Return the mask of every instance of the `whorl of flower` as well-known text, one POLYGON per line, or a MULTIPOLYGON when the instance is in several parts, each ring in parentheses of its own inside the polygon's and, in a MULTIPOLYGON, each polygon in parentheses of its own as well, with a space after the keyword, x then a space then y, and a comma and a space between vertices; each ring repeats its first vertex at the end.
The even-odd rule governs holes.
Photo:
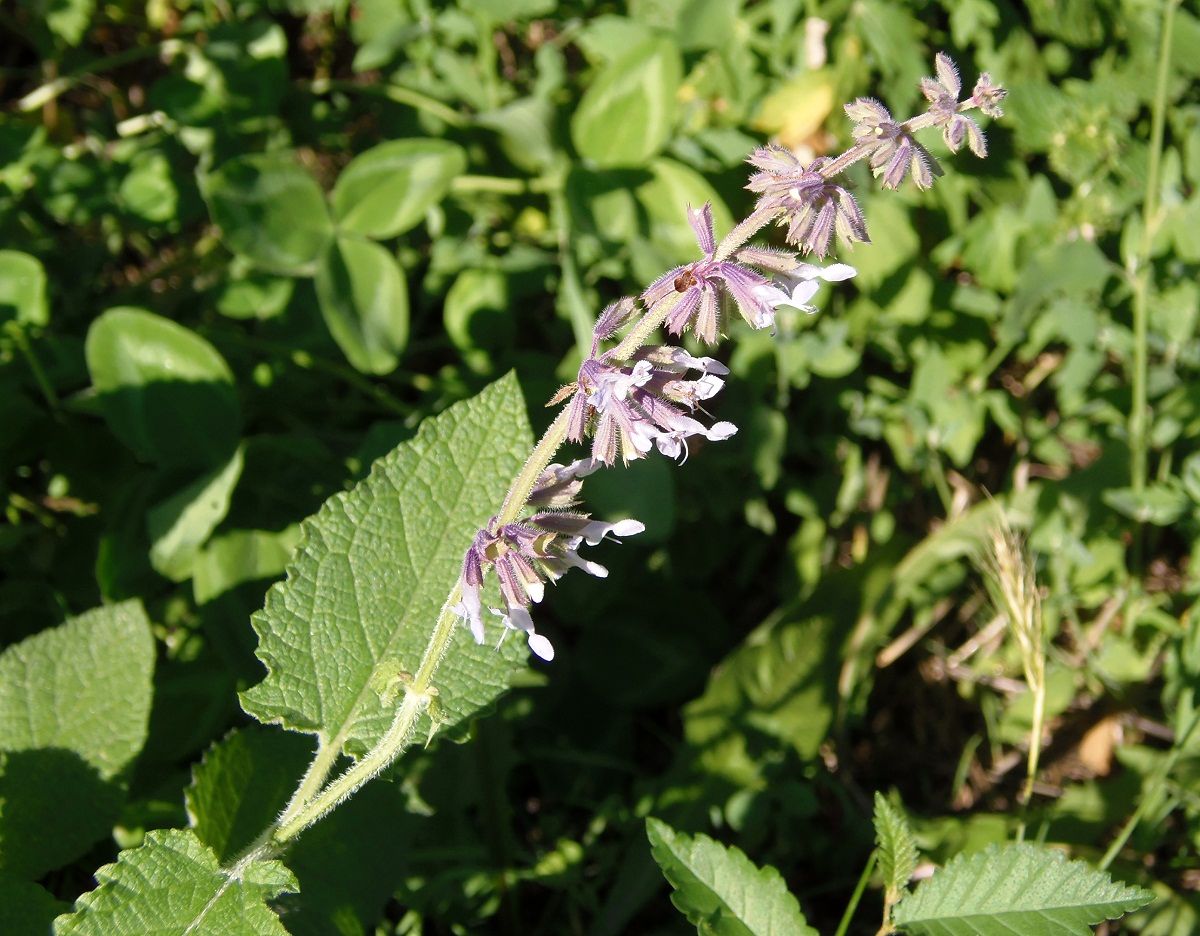
POLYGON ((896 189, 910 173, 917 188, 926 189, 931 187, 936 176, 941 176, 943 172, 936 160, 917 140, 908 127, 893 120, 889 110, 877 100, 870 98, 859 98, 844 107, 845 113, 854 123, 852 133, 857 145, 870 147, 869 164, 875 177, 880 179, 885 188, 896 189))
POLYGON ((668 313, 665 324, 670 334, 681 335, 690 325, 697 338, 708 344, 715 344, 718 337, 719 297, 722 290, 732 297, 743 317, 754 327, 761 327, 764 310, 755 298, 754 289, 766 281, 761 275, 732 261, 718 261, 714 259, 717 248, 714 232, 711 204, 707 203, 700 209, 687 208, 688 219, 705 258, 670 270, 649 286, 642 295, 643 302, 652 310, 674 293, 681 294, 668 313))
MULTIPOLYGON (((580 568, 596 577, 607 577, 607 568, 578 555, 581 544, 596 546, 607 536, 630 536, 644 531, 643 523, 629 519, 610 524, 591 520, 586 514, 564 510, 546 510, 535 513, 527 519, 501 525, 494 517, 477 533, 465 555, 459 582, 461 599, 451 610, 467 624, 479 644, 485 640, 481 592, 487 570, 494 571, 505 607, 489 609, 502 619, 506 629, 524 632, 531 651, 544 660, 552 660, 555 652, 549 639, 537 632, 528 609, 543 599, 545 582, 555 582, 571 568, 580 568)), ((551 465, 542 473, 531 494, 529 504, 571 507, 584 477, 598 466, 589 458, 565 466, 551 465)))
POLYGON ((856 242, 868 243, 869 239, 863 214, 856 200, 848 190, 825 176, 819 170, 830 161, 822 156, 806 166, 790 151, 776 144, 756 149, 746 160, 759 171, 751 175, 747 189, 759 195, 755 212, 780 213, 778 222, 787 227, 786 240, 796 245, 805 253, 814 253, 822 259, 830 252, 834 233, 849 246, 856 242))
POLYGON ((993 89, 986 74, 980 77, 984 84, 984 91, 979 103, 970 101, 960 107, 961 81, 958 70, 951 59, 940 51, 935 58, 936 77, 924 77, 921 82, 922 91, 929 103, 927 112, 934 125, 943 127, 943 140, 952 152, 957 152, 965 140, 973 153, 981 159, 987 156, 986 138, 977 122, 960 111, 965 107, 980 106, 981 102, 987 101, 988 108, 985 113, 998 111, 998 107, 991 101, 995 91, 999 91, 999 100, 1005 95, 1003 89, 993 89))
POLYGON ((646 456, 655 446, 668 457, 687 459, 687 438, 700 435, 713 442, 727 439, 738 431, 730 422, 718 422, 708 427, 690 415, 704 401, 712 398, 725 384, 719 375, 728 374, 728 369, 714 358, 693 356, 680 347, 654 346, 640 348, 628 362, 610 363, 607 354, 593 355, 581 364, 576 382, 563 387, 550 402, 551 406, 570 398, 567 439, 581 443, 587 435, 592 435, 592 461, 611 466, 619 453, 624 463, 646 456), (686 379, 689 371, 699 371, 699 378, 686 379))
POLYGON ((977 108, 986 115, 993 118, 999 118, 1003 116, 1003 111, 1000 105, 1007 95, 1007 90, 1000 86, 994 84, 989 74, 985 72, 980 74, 973 89, 972 95, 966 103, 968 106, 977 108))

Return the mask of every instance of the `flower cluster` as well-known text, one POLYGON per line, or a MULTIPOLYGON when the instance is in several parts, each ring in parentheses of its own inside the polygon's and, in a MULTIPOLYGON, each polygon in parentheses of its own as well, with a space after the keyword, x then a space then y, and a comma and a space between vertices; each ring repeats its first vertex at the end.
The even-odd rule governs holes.
POLYGON ((856 275, 855 268, 841 262, 822 267, 799 259, 810 252, 823 259, 831 250, 835 235, 847 245, 870 242, 859 202, 835 178, 858 160, 866 160, 885 188, 897 188, 908 176, 923 190, 943 171, 914 135, 921 129, 938 127, 952 152, 966 144, 977 156, 987 155, 983 131, 965 112, 975 109, 998 117, 1005 91, 982 74, 968 100, 960 101, 961 81, 952 60, 938 53, 934 76, 921 81, 927 112, 900 123, 882 103, 861 97, 844 108, 853 125, 854 146, 835 158, 818 158, 805 164, 791 151, 772 144, 757 150, 747 159, 754 168, 747 188, 759 196, 753 213, 717 243, 710 204, 687 211, 702 257, 663 274, 636 299, 626 298, 608 306, 598 318, 589 352, 572 383, 560 389, 548 405, 567 404, 530 459, 530 466, 545 465, 563 440, 581 444, 591 437, 591 457, 545 468, 529 490, 514 488, 501 515, 478 530, 463 560, 457 602, 452 608, 481 644, 484 640, 483 591, 489 569, 497 581, 502 608, 490 608, 508 630, 522 631, 532 652, 546 661, 554 658, 553 644, 536 630, 529 609, 544 598, 545 587, 574 567, 605 578, 606 568, 580 555, 580 547, 642 532, 643 524, 631 519, 606 524, 576 510, 584 478, 602 467, 646 457, 653 450, 684 462, 692 439, 726 440, 738 431, 730 421, 705 422, 696 417, 724 386, 729 369, 713 357, 697 356, 677 344, 644 344, 660 325, 676 337, 688 331, 707 346, 719 341, 722 298, 727 298, 752 328, 773 328, 780 307, 814 313, 813 297, 822 283, 840 283, 856 275), (772 220, 783 226, 793 251, 746 245, 746 241, 772 220), (615 348, 603 350, 602 345, 641 315, 615 348))

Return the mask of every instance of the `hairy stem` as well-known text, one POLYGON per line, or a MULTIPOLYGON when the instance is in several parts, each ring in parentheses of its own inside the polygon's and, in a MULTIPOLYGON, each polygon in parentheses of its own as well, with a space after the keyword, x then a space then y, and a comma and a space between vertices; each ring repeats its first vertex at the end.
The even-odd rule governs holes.
POLYGON ((834 936, 845 936, 873 871, 877 860, 877 851, 873 850, 861 874, 844 912, 834 936))

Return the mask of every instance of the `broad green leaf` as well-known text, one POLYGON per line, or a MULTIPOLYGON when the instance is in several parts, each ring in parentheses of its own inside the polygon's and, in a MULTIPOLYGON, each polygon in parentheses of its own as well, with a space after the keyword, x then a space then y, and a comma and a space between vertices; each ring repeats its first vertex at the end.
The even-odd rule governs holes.
POLYGON ((244 850, 284 807, 312 757, 311 739, 275 728, 254 726, 233 733, 209 750, 194 768, 192 782, 185 792, 185 800, 191 826, 199 838, 214 851, 219 861, 227 862, 244 850))
POLYGON ((182 581, 191 576, 194 562, 200 549, 228 512, 231 494, 241 474, 243 463, 243 451, 239 447, 225 465, 200 477, 169 497, 151 507, 147 515, 147 530, 151 541, 150 562, 157 572, 174 581, 182 581))
POLYGON ((34 5, 34 9, 45 17, 45 24, 66 47, 73 47, 79 43, 87 29, 95 8, 95 0, 53 0, 34 5))
POLYGON ((885 888, 890 900, 895 901, 906 889, 917 863, 918 854, 914 839, 905 816, 880 793, 876 791, 874 799, 874 814, 873 821, 880 868, 885 888))
POLYGON ((201 842, 191 830, 166 829, 148 832, 143 846, 121 852, 116 863, 101 867, 94 875, 100 886, 77 899, 74 912, 55 921, 55 936, 185 936, 287 936, 287 931, 265 902, 298 886, 294 876, 279 861, 254 861, 229 871, 222 869, 213 851, 201 842))
POLYGON ((715 669, 702 696, 687 705, 684 714, 684 730, 688 742, 699 750, 706 769, 749 786, 760 784, 759 764, 754 755, 765 736, 792 747, 802 759, 814 758, 832 723, 836 693, 836 641, 832 619, 821 617, 796 620, 775 619, 759 627, 715 669))
POLYGON ((34 257, 14 250, 0 250, 0 323, 11 320, 23 325, 44 326, 49 323, 49 311, 46 296, 46 275, 41 263, 34 257))
POLYGON ((221 314, 234 319, 258 319, 263 320, 273 318, 283 312, 293 294, 295 281, 289 278, 254 273, 228 282, 221 291, 217 300, 217 309, 221 314))
POLYGON ((1108 875, 1080 861, 1067 861, 1061 852, 1026 844, 995 846, 969 856, 958 856, 897 905, 892 920, 903 932, 919 936, 1039 936, 1090 936, 1092 925, 1119 917, 1152 901, 1153 893, 1113 882, 1108 875))
POLYGON ((173 179, 170 162, 163 152, 156 150, 148 150, 135 156, 131 162, 129 174, 122 180, 119 190, 119 197, 126 210, 145 221, 160 224, 170 222, 176 215, 179 199, 179 194, 173 179))
POLYGON ((142 458, 167 465, 213 465, 223 463, 233 450, 240 433, 240 410, 230 369, 217 350, 202 337, 170 320, 137 308, 115 308, 103 313, 89 327, 85 349, 87 363, 101 410, 114 434, 142 458))
POLYGON ((662 150, 673 130, 677 108, 676 98, 682 78, 682 63, 679 51, 671 40, 662 36, 649 39, 607 65, 587 90, 572 118, 571 131, 573 143, 580 154, 600 167, 639 166, 662 150))
POLYGON ((1102 498, 1105 503, 1125 516, 1142 523, 1149 523, 1159 526, 1169 526, 1179 519, 1189 506, 1189 499, 1186 492, 1179 487, 1167 484, 1154 484, 1139 492, 1132 488, 1113 488, 1103 492, 1102 498))
POLYGON ((468 268, 459 274, 446 294, 443 312, 444 325, 448 336, 463 353, 468 364, 480 373, 490 369, 490 352, 503 350, 512 346, 515 330, 515 320, 510 310, 509 280, 502 270, 491 268, 480 269, 468 268))
POLYGON ((266 530, 231 530, 211 538, 196 558, 192 568, 194 598, 198 605, 203 605, 238 585, 252 581, 275 578, 282 574, 299 541, 299 525, 292 525, 278 532, 266 530))
POLYGON ((332 205, 340 230, 379 239, 391 238, 410 229, 421 221, 428 210, 445 196, 453 179, 466 169, 466 155, 460 147, 450 142, 433 139, 405 139, 381 144, 359 155, 341 173, 332 191, 332 205))
POLYGON ((816 931, 808 926, 795 897, 789 893, 781 874, 771 866, 759 868, 738 848, 725 846, 703 835, 690 836, 675 830, 651 816, 647 821, 647 832, 653 856, 674 890, 671 901, 704 936, 817 936, 816 931))
MULTIPOLYGON (((302 544, 284 582, 273 586, 253 622, 260 639, 259 656, 269 671, 263 682, 242 694, 243 707, 259 720, 318 735, 321 743, 358 754, 379 739, 392 715, 370 684, 377 666, 395 664, 410 672, 416 669, 438 613, 460 570, 462 557, 475 530, 494 514, 532 442, 519 387, 511 374, 473 398, 423 422, 417 435, 376 462, 366 480, 327 501, 301 528, 302 544)), ((436 679, 448 726, 461 722, 497 697, 526 653, 517 641, 507 641, 501 651, 475 645, 465 628, 459 628, 436 679)))
POLYGON ((317 272, 316 289, 322 315, 331 334, 352 365, 364 373, 383 374, 393 370, 407 341, 408 329, 408 306, 407 285, 395 260, 387 250, 372 242, 348 238, 340 238, 327 249, 317 272))
POLYGON ((155 649, 148 622, 139 602, 130 602, 96 609, 18 643, 0 655, 0 869, 32 878, 70 862, 110 832, 125 796, 119 779, 145 743, 150 708, 155 649))
POLYGON ((38 884, 0 874, 0 932, 21 936, 21 934, 44 934, 50 932, 54 918, 67 907, 38 884))
POLYGON ((333 227, 322 191, 314 179, 287 153, 268 153, 240 156, 226 163, 205 179, 203 189, 211 214, 229 248, 268 271, 296 275, 311 275, 333 235, 333 227))

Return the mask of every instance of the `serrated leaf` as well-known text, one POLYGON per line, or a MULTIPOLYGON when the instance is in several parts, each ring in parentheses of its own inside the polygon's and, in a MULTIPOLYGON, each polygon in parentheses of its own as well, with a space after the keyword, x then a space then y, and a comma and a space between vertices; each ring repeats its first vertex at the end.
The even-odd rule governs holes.
POLYGON ((1080 861, 1068 861, 1061 852, 1025 844, 989 847, 980 853, 957 857, 894 907, 893 921, 903 932, 919 936, 1039 936, 1089 936, 1093 924, 1117 918, 1153 901, 1152 892, 1113 882, 1108 875, 1080 861))
POLYGON ((647 833, 654 859, 673 888, 672 902, 702 934, 714 936, 817 936, 816 931, 808 926, 796 898, 789 893, 782 877, 774 867, 759 868, 736 847, 727 847, 703 835, 690 836, 675 830, 651 816, 647 821, 647 833))
POLYGON ((286 936, 287 930, 264 902, 299 886, 290 871, 278 861, 254 861, 233 871, 222 870, 213 851, 201 842, 191 830, 157 830, 147 833, 143 846, 121 852, 116 863, 100 867, 95 876, 100 886, 77 899, 74 912, 55 920, 55 936, 142 936, 150 932, 162 936, 286 936))
POLYGON ((874 824, 880 869, 889 899, 895 901, 907 887, 917 863, 918 852, 906 817, 881 794, 876 791, 874 799, 874 824))
POLYGON ((183 326, 142 309, 121 306, 104 312, 89 326, 85 348, 87 364, 103 415, 114 434, 142 458, 167 465, 216 465, 228 458, 239 436, 241 419, 232 373, 222 356, 208 341, 183 326))
MULTIPOLYGON (((417 435, 377 461, 366 480, 327 501, 301 528, 302 543, 284 581, 273 586, 253 622, 261 640, 257 653, 269 670, 265 680, 242 695, 243 708, 259 720, 318 735, 320 743, 359 754, 377 741, 390 722, 391 712, 370 686, 376 665, 395 660, 410 672, 415 670, 442 605, 455 580, 474 531, 496 511, 532 443, 519 386, 511 373, 473 398, 423 422, 417 435)), ((475 645, 465 628, 460 628, 436 678, 446 729, 465 720, 503 692, 510 676, 527 654, 518 641, 506 641, 501 651, 475 645)))
POLYGON ((670 39, 660 36, 646 40, 607 65, 587 90, 572 118, 571 127, 572 141, 581 155, 601 167, 632 166, 642 165, 663 149, 673 128, 677 109, 676 97, 682 78, 682 64, 679 51, 670 39))
POLYGON ((20 324, 43 326, 49 323, 49 313, 46 295, 46 275, 41 263, 35 257, 14 250, 0 250, 0 324, 11 319, 20 324))
POLYGON ((229 248, 267 271, 296 275, 311 275, 334 232, 322 191, 310 174, 301 167, 290 153, 267 153, 242 156, 225 163, 205 180, 203 189, 211 214, 229 248))
POLYGON ((150 707, 155 649, 148 622, 139 602, 129 602, 94 610, 16 644, 0 655, 0 868, 32 879, 71 861, 109 833, 125 798, 119 778, 145 744, 150 707))
POLYGON ((466 169, 466 155, 458 145, 437 139, 407 139, 380 144, 359 155, 341 173, 332 191, 332 204, 340 230, 378 239, 390 238, 410 229, 421 221, 428 210, 445 196, 453 179, 466 169))
POLYGON ((147 530, 151 542, 150 561, 154 569, 177 583, 191 577, 198 552, 228 512, 231 495, 243 469, 243 451, 239 447, 225 465, 204 475, 150 508, 146 518, 147 530))
POLYGON ((317 271, 315 286, 322 315, 331 334, 351 364, 363 373, 384 374, 394 369, 408 337, 408 302, 407 285, 395 260, 386 249, 372 242, 350 238, 340 238, 329 246, 317 271))

